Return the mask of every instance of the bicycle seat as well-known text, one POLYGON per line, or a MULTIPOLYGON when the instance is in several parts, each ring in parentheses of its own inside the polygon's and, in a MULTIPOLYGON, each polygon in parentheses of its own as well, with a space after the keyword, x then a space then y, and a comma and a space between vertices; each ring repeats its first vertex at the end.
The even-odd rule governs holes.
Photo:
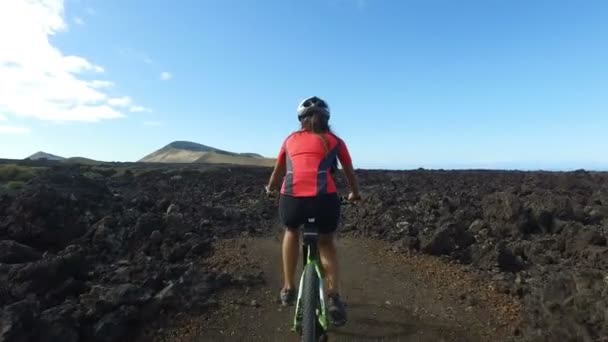
POLYGON ((316 219, 314 218, 308 218, 306 223, 304 224, 303 233, 303 237, 304 243, 313 243, 317 241, 318 239, 319 233, 319 229, 317 225, 316 224, 316 219))

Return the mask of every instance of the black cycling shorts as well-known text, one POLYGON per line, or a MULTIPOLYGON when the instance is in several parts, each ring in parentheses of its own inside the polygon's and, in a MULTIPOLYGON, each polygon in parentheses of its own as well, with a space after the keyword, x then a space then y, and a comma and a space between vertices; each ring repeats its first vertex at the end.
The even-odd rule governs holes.
POLYGON ((279 212, 282 224, 289 229, 297 229, 306 222, 308 218, 314 217, 319 228, 319 233, 327 234, 335 232, 338 226, 340 217, 341 203, 338 195, 335 193, 311 197, 294 197, 281 194, 279 205, 279 212))

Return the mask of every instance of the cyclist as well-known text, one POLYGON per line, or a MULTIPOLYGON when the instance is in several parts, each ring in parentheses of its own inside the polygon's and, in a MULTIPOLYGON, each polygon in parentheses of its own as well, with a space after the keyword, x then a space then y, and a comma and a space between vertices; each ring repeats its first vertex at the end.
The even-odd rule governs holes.
POLYGON ((339 287, 337 255, 334 235, 339 223, 341 204, 332 174, 337 168, 337 159, 339 159, 351 191, 348 197, 349 202, 361 200, 357 181, 349 152, 344 141, 332 133, 328 123, 330 116, 330 109, 327 102, 317 97, 310 97, 301 102, 298 108, 298 118, 302 128, 288 136, 281 147, 275 167, 266 189, 269 194, 274 194, 283 178, 280 190, 279 211, 280 217, 285 229, 282 246, 284 284, 280 292, 280 299, 283 305, 292 305, 296 297, 294 277, 299 255, 299 239, 298 228, 310 217, 315 217, 320 229, 319 250, 322 264, 326 273, 329 317, 333 325, 340 326, 346 324, 346 314, 344 304, 340 297, 339 287))

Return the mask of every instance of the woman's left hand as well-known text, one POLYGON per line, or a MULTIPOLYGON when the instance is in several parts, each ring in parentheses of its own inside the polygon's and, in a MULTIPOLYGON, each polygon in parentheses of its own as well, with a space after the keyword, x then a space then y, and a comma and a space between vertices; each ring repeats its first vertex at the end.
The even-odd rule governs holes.
POLYGON ((277 196, 277 191, 273 189, 268 185, 265 186, 266 195, 271 198, 273 198, 277 196))

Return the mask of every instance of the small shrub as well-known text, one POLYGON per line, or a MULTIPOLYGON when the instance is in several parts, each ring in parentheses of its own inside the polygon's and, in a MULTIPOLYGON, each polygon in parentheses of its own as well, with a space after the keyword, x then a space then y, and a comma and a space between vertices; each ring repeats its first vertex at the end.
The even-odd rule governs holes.
POLYGON ((116 178, 128 177, 132 177, 134 174, 133 170, 122 168, 118 169, 117 169, 115 173, 113 173, 111 177, 116 178))
POLYGON ((91 171, 102 175, 105 177, 110 177, 117 173, 117 172, 114 168, 110 168, 103 166, 105 167, 93 167, 92 166, 91 171))
POLYGON ((17 190, 21 189, 25 186, 25 182, 21 181, 9 181, 6 186, 7 186, 8 189, 13 190, 17 190))
POLYGON ((34 172, 31 168, 12 164, 6 165, 0 165, 0 182, 20 181, 23 182, 27 181, 34 177, 34 172))
POLYGON ((90 179, 95 180, 100 180, 104 178, 105 177, 101 174, 96 172, 86 171, 88 172, 83 173, 83 176, 90 179))

